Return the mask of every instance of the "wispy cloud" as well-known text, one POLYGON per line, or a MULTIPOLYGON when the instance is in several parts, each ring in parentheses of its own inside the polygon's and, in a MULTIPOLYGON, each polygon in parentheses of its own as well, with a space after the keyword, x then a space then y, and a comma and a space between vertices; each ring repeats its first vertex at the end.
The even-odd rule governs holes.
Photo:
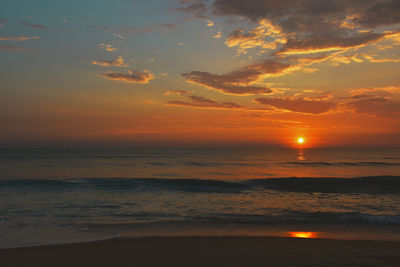
POLYGON ((295 112, 313 114, 319 114, 334 110, 337 106, 337 103, 316 99, 295 98, 293 97, 278 98, 256 98, 254 101, 261 104, 276 108, 277 109, 295 112))
POLYGON ((154 79, 154 75, 149 72, 141 71, 131 70, 127 72, 129 73, 112 72, 102 73, 101 75, 105 78, 122 82, 131 83, 135 83, 146 84, 150 82, 150 80, 154 79))
POLYGON ((108 52, 112 52, 117 50, 118 49, 114 47, 110 44, 102 43, 98 46, 102 49, 103 49, 108 52))
POLYGON ((347 36, 311 36, 304 38, 299 39, 295 37, 287 39, 287 41, 277 53, 280 54, 304 54, 325 52, 341 50, 350 48, 361 47, 373 42, 376 42, 384 39, 385 35, 376 33, 369 32, 369 33, 354 34, 347 36))
POLYGON ((121 34, 117 33, 113 33, 113 36, 118 37, 120 39, 124 40, 127 38, 121 34))
POLYGON ((124 35, 131 35, 147 33, 160 31, 165 30, 172 30, 174 29, 179 25, 175 23, 165 23, 163 24, 159 24, 141 27, 123 26, 115 26, 117 27, 105 26, 101 27, 101 29, 107 32, 112 32, 114 36, 118 37, 122 39, 126 39, 124 35))
POLYGON ((10 46, 0 45, 0 49, 2 50, 13 51, 21 51, 26 50, 22 47, 10 46))
POLYGON ((184 95, 188 95, 189 93, 189 92, 184 90, 180 90, 174 89, 175 90, 171 90, 164 93, 164 95, 179 95, 183 96, 184 95))
POLYGON ((194 71, 182 74, 182 75, 188 82, 200 85, 226 94, 241 95, 247 95, 268 94, 272 92, 272 89, 261 85, 257 85, 257 83, 262 81, 265 77, 281 75, 290 70, 291 66, 290 64, 272 60, 265 60, 261 62, 244 67, 244 68, 221 75, 217 74, 213 74, 208 72, 194 71))
POLYGON ((7 21, 6 19, 2 18, 0 20, 0 28, 2 28, 6 25, 7 21))
POLYGON ((40 37, 36 36, 0 36, 0 41, 18 41, 35 40, 40 39, 40 37))
POLYGON ((232 110, 244 108, 242 106, 236 103, 230 102, 218 102, 208 98, 201 96, 189 95, 185 96, 190 100, 190 102, 186 101, 168 101, 168 105, 180 106, 196 108, 217 109, 227 109, 232 110))
POLYGON ((118 59, 108 61, 106 60, 92 61, 92 64, 101 66, 110 67, 114 66, 119 67, 124 67, 126 66, 123 58, 121 56, 117 58, 118 59))
POLYGON ((26 27, 28 27, 36 29, 44 30, 47 28, 43 25, 37 24, 33 24, 29 22, 24 21, 20 21, 20 24, 26 27))
POLYGON ((400 102, 389 99, 383 97, 365 96, 363 98, 349 103, 345 106, 352 109, 357 113, 374 115, 380 117, 385 117, 394 118, 398 119, 400 115, 400 102))

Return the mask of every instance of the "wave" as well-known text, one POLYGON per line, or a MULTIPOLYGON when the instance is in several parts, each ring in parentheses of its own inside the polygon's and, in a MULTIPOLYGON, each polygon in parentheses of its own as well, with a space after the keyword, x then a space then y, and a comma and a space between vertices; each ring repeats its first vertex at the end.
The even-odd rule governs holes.
MULTIPOLYGON (((145 222, 141 221, 131 222, 127 224, 152 224, 157 223, 178 225, 176 224, 193 224, 205 226, 216 224, 221 224, 225 225, 230 224, 240 224, 244 225, 248 224, 259 225, 272 225, 277 224, 282 225, 305 224, 335 225, 344 224, 353 225, 368 224, 379 224, 396 225, 400 224, 400 214, 369 214, 358 212, 314 212, 287 210, 283 210, 276 214, 247 214, 227 213, 205 214, 201 216, 178 216, 173 214, 169 215, 161 214, 153 214, 149 217, 158 218, 163 217, 163 220, 152 220, 145 222)), ((138 217, 142 218, 148 216, 148 214, 115 214, 114 217, 138 217)), ((86 224, 92 226, 98 225, 95 223, 86 224)))
POLYGON ((331 166, 359 166, 364 167, 371 166, 369 167, 378 166, 400 166, 400 162, 386 162, 374 161, 370 161, 350 162, 352 161, 346 162, 329 162, 321 161, 323 162, 316 161, 312 162, 308 161, 301 162, 303 161, 295 161, 291 162, 284 162, 279 164, 286 165, 293 165, 308 166, 312 167, 331 166))
POLYGON ((248 180, 247 183, 267 189, 296 192, 310 192, 333 193, 400 193, 400 176, 372 176, 370 177, 344 178, 298 178, 294 177, 290 178, 280 178, 258 179, 248 180))
POLYGON ((174 191, 216 193, 238 193, 251 190, 272 190, 294 192, 301 192, 310 193, 314 192, 327 193, 358 193, 381 194, 393 194, 400 193, 400 176, 373 176, 369 177, 339 178, 297 178, 299 177, 257 179, 234 181, 192 179, 150 178, 81 178, 58 180, 0 180, 0 190, 20 189, 29 190, 73 190, 78 189, 114 191, 124 191, 128 190, 137 191, 174 191))
POLYGON ((18 188, 46 189, 59 190, 68 190, 82 188, 90 189, 113 190, 113 191, 117 190, 152 191, 161 191, 159 190, 172 191, 199 192, 232 193, 237 193, 247 188, 247 186, 240 182, 234 182, 213 180, 191 179, 135 178, 74 178, 76 179, 56 180, 6 180, 0 181, 0 189, 9 187, 18 188))

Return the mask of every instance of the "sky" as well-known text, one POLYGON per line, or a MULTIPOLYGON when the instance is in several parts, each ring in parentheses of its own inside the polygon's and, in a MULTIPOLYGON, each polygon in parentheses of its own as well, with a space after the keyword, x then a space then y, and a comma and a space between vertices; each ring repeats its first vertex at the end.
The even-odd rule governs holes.
POLYGON ((306 140, 304 147, 388 146, 400 147, 400 1, 396 0, 195 0, 125 0, 107 1, 1 0, 0 5, 0 145, 61 143, 182 144, 253 144, 295 147, 297 138, 301 136, 306 140))

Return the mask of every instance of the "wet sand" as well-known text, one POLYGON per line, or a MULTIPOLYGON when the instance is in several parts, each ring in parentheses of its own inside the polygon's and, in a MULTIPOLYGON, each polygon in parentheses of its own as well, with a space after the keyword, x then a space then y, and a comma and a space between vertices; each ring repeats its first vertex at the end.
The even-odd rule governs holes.
POLYGON ((5 267, 36 266, 45 267, 55 266, 64 267, 94 266, 98 267, 107 266, 172 266, 176 267, 183 266, 187 267, 192 266, 241 266, 245 267, 250 266, 400 266, 400 242, 331 240, 327 239, 308 239, 277 237, 148 237, 146 238, 116 238, 107 240, 85 243, 6 249, 0 250, 0 266, 5 267))

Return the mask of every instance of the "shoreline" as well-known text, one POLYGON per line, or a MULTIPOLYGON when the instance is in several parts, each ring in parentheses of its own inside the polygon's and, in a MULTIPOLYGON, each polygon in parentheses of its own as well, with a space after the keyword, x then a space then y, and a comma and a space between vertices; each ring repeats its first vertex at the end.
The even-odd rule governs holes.
POLYGON ((257 237, 235 236, 216 237, 208 236, 195 236, 171 237, 140 237, 136 238, 118 237, 102 240, 81 243, 0 249, 0 258, 3 265, 16 267, 23 266, 96 266, 100 267, 105 266, 302 266, 341 266, 345 265, 358 266, 400 266, 400 242, 389 241, 348 240, 291 238, 287 237, 257 237))

